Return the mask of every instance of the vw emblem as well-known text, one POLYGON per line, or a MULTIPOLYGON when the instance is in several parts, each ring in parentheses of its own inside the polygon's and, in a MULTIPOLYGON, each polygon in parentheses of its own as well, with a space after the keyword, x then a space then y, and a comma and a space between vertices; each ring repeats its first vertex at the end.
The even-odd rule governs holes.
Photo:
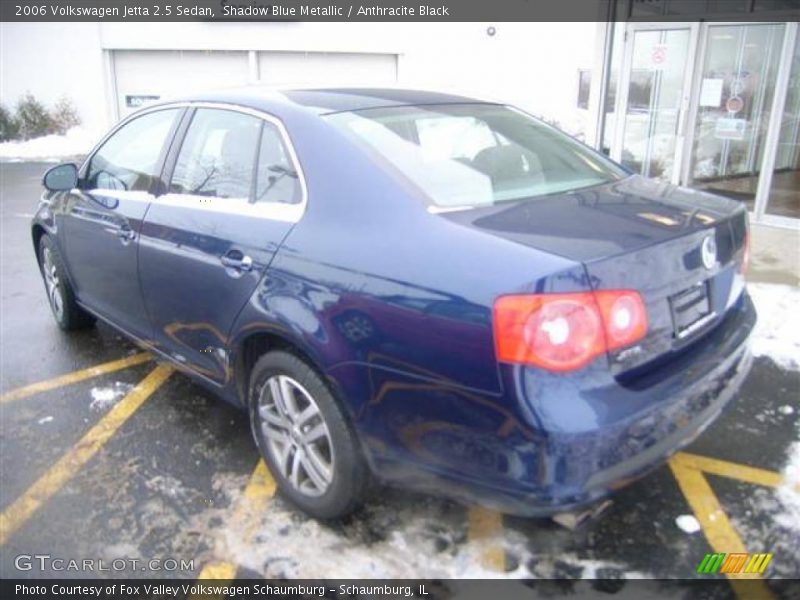
POLYGON ((717 258, 717 251, 716 242, 714 236, 710 235, 703 240, 701 247, 701 255, 703 264, 706 269, 710 269, 715 265, 717 258))

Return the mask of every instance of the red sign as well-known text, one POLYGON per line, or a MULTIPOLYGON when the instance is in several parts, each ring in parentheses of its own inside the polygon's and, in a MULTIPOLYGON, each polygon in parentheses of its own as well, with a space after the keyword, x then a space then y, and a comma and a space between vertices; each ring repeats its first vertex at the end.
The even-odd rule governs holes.
POLYGON ((651 57, 651 61, 654 65, 659 66, 663 65, 666 61, 667 57, 667 46, 663 44, 653 46, 651 57))
POLYGON ((731 113, 737 113, 741 111, 744 106, 744 102, 741 97, 737 96, 732 96, 727 100, 726 105, 726 110, 731 113))

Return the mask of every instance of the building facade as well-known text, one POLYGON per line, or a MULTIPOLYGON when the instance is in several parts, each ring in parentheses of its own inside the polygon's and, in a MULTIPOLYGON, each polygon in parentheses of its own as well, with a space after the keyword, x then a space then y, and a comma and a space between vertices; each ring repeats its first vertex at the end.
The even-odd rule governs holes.
POLYGON ((634 0, 618 0, 618 22, 598 25, 599 48, 592 74, 590 127, 586 140, 630 168, 642 174, 732 197, 747 204, 753 221, 797 228, 800 217, 800 44, 798 40, 799 1, 717 0, 655 0, 645 3, 634 0), (703 21, 674 21, 680 15, 703 21))
POLYGON ((596 23, 381 23, 247 22, 129 23, 107 22, 99 23, 0 23, 0 100, 10 107, 27 90, 48 104, 67 94, 77 105, 87 127, 102 129, 149 100, 200 90, 260 83, 270 85, 389 85, 416 86, 462 92, 511 102, 557 124, 574 135, 583 135, 588 109, 577 107, 579 73, 592 70, 596 23))
POLYGON ((49 104, 66 95, 76 104, 85 127, 98 132, 148 102, 203 89, 253 84, 284 85, 401 85, 454 91, 508 101, 556 125, 644 175, 723 194, 747 203, 755 222, 800 228, 800 75, 797 13, 798 0, 617 0, 610 23, 203 23, 0 23, 0 101, 10 107, 27 91, 49 104), (692 21, 674 21, 683 14, 692 21))

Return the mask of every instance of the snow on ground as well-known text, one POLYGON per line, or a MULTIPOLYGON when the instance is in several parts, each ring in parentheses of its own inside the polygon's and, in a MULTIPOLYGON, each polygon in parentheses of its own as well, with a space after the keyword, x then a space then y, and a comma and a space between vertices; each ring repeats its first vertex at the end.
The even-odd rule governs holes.
POLYGON ((24 141, 13 141, 0 143, 0 160, 17 161, 36 159, 45 160, 49 162, 58 162, 61 158, 87 154, 100 138, 99 132, 93 132, 79 126, 69 129, 65 135, 49 135, 24 141))
POLYGON ((107 410, 130 391, 133 385, 121 382, 114 382, 112 386, 98 387, 91 387, 90 394, 92 399, 90 403, 90 410, 99 412, 107 410))
POLYGON ((412 576, 423 579, 547 578, 555 576, 558 565, 567 564, 583 577, 594 578, 598 572, 614 572, 630 580, 648 577, 617 563, 564 554, 554 557, 547 553, 540 555, 531 551, 529 541, 521 533, 505 530, 502 539, 467 540, 466 523, 462 513, 443 500, 426 498, 419 502, 404 502, 381 505, 373 502, 359 520, 345 526, 345 530, 322 523, 298 513, 280 499, 274 499, 262 513, 245 519, 241 522, 228 521, 222 529, 216 552, 251 572, 270 578, 392 579, 412 576), (515 558, 515 568, 500 574, 484 562, 486 552, 499 547, 515 558), (368 539, 370 530, 386 532, 377 540, 368 539))
POLYGON ((783 482, 776 491, 776 496, 783 509, 775 518, 776 522, 782 527, 790 530, 800 536, 800 441, 793 443, 788 450, 788 459, 782 472, 783 482))
POLYGON ((145 482, 146 487, 153 492, 158 493, 171 499, 181 499, 185 500, 187 496, 187 492, 181 481, 173 477, 166 475, 156 475, 145 482))
POLYGON ((758 322, 752 339, 752 351, 757 356, 768 356, 784 369, 800 369, 800 297, 800 288, 786 285, 759 283, 748 283, 748 289, 758 311, 758 322))
MULTIPOLYGON (((749 504, 752 508, 743 515, 734 513, 729 516, 735 528, 753 551, 774 553, 775 557, 781 559, 772 561, 770 568, 774 578, 797 578, 798 558, 797 549, 800 548, 800 440, 790 444, 786 451, 786 461, 781 471, 783 481, 776 489, 756 486, 749 497, 749 504)), ((800 439, 800 421, 797 434, 800 439)))
POLYGON ((699 521, 692 515, 684 514, 679 516, 675 519, 676 525, 683 531, 687 533, 691 534, 695 533, 701 529, 699 521))
MULTIPOLYGON (((755 303, 758 314, 758 323, 752 339, 752 348, 755 356, 767 356, 783 369, 800 370, 800 288, 786 285, 759 283, 748 283, 748 290, 755 303)), ((759 489, 753 495, 753 504, 760 513, 773 517, 763 525, 771 533, 772 539, 780 540, 787 547, 780 549, 791 552, 800 545, 800 421, 793 442, 787 447, 785 463, 782 470, 783 482, 777 489, 759 489)), ((735 520, 736 525, 755 539, 765 539, 769 536, 763 531, 750 531, 746 523, 735 520)), ((785 418, 794 416, 797 408, 790 405, 782 405, 775 411, 785 418)), ((771 415, 756 415, 756 419, 761 422, 771 415)))

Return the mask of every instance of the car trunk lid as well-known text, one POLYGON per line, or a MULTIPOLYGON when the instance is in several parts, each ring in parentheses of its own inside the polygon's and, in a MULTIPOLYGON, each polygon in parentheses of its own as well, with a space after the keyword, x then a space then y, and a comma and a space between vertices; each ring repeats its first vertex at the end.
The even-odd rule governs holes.
POLYGON ((592 289, 634 289, 642 295, 647 311, 649 324, 647 336, 635 345, 609 353, 610 367, 616 375, 681 349, 714 326, 738 297, 744 283, 739 270, 745 245, 746 213, 742 205, 726 199, 634 176, 622 181, 566 194, 445 214, 448 219, 541 250, 582 262, 585 267, 592 289))

